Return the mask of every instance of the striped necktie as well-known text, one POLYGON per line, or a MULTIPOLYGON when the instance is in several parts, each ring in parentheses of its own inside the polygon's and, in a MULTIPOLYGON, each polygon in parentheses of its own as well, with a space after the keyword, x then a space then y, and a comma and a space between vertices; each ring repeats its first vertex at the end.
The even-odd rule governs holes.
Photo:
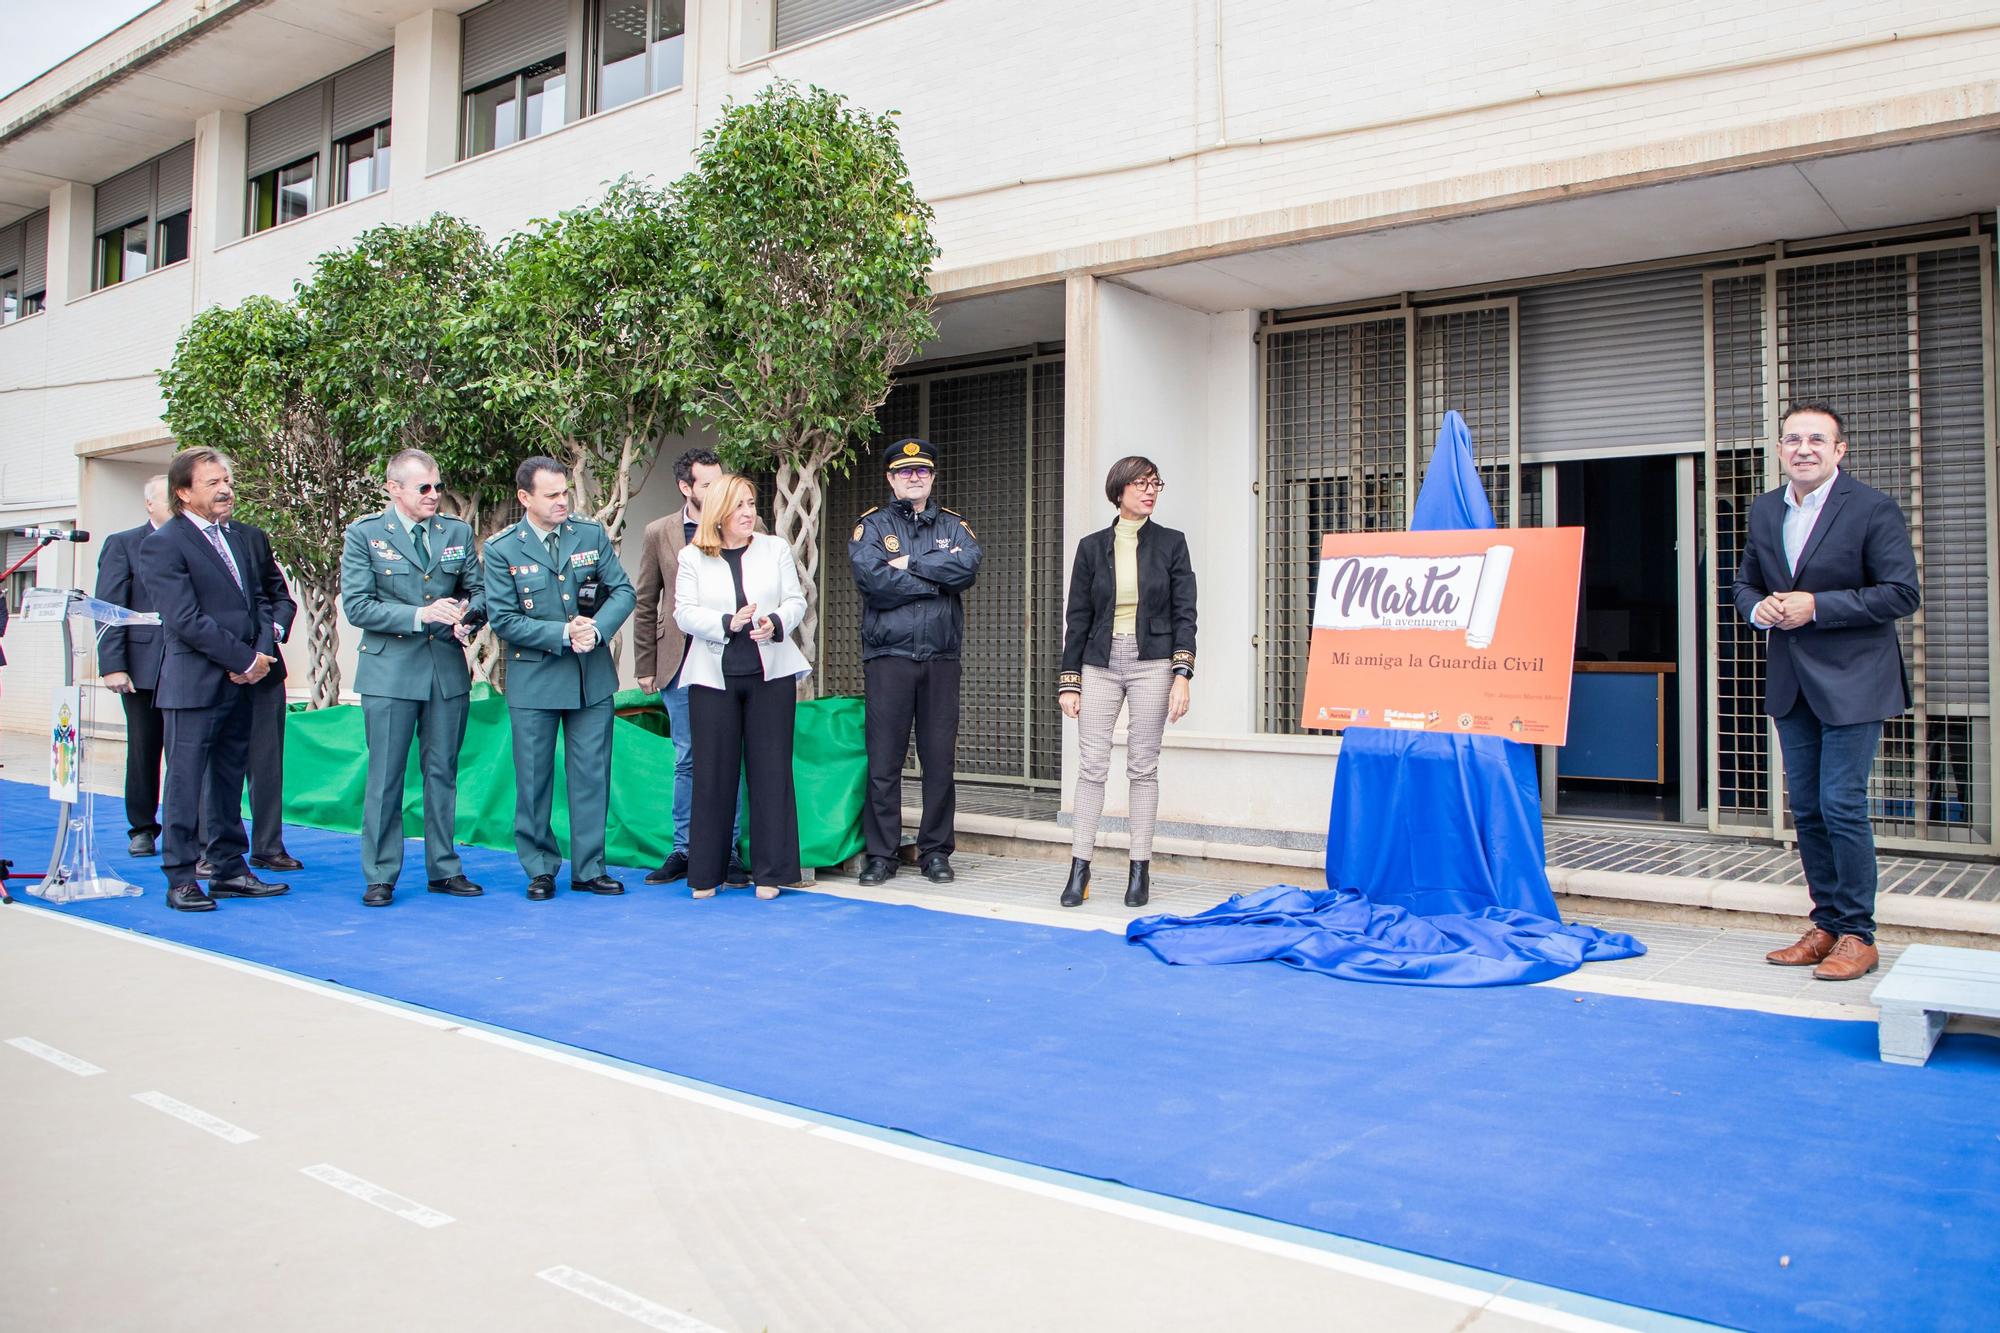
POLYGON ((223 560, 240 590, 245 588, 243 577, 225 540, 221 524, 210 524, 204 530, 209 540, 223 560))

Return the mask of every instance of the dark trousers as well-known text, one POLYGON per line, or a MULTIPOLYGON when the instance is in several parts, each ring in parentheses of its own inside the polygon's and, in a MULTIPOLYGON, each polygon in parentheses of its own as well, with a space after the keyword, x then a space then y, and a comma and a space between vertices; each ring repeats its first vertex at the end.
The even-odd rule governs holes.
POLYGON ((917 660, 883 655, 865 662, 865 735, 868 766, 867 800, 863 815, 864 851, 871 857, 894 858, 900 846, 902 826, 902 772, 913 722, 922 780, 922 812, 916 845, 919 860, 936 852, 955 852, 955 755, 960 709, 961 662, 956 659, 917 660))
POLYGON ((721 690, 694 684, 688 694, 694 763, 688 880, 692 889, 716 888, 723 880, 730 849, 728 839, 734 826, 739 772, 747 773, 751 874, 757 884, 794 885, 801 879, 798 821, 792 769, 797 685, 790 676, 768 681, 757 675, 728 675, 721 690))
POLYGON ((159 815, 160 781, 164 740, 164 718, 153 702, 154 692, 148 688, 119 695, 126 721, 125 803, 129 837, 142 834, 158 835, 161 830, 159 815))
POLYGON ((232 689, 226 702, 203 708, 163 709, 167 782, 163 824, 162 864, 170 889, 195 882, 196 860, 205 853, 219 879, 244 875, 248 838, 240 813, 249 756, 252 712, 251 689, 232 689))
POLYGON ((1880 721, 1832 726, 1821 721, 1802 697, 1791 712, 1775 720, 1783 755, 1789 799, 1813 906, 1811 918, 1820 928, 1836 936, 1853 935, 1873 943, 1877 864, 1867 798, 1867 781, 1884 726, 1880 721))
MULTIPOLYGON (((283 749, 287 707, 284 683, 268 674, 262 681, 241 690, 248 700, 250 717, 247 766, 245 771, 251 812, 250 854, 264 860, 284 853, 282 813, 283 805, 283 749)), ((211 829, 205 809, 202 813, 201 836, 204 842, 210 839, 211 829)))
POLYGON ((432 697, 426 701, 363 695, 362 705, 368 754, 361 841, 364 882, 395 884, 403 864, 405 787, 413 739, 419 742, 427 879, 432 883, 462 874, 462 864, 455 842, 456 787, 459 755, 467 728, 469 696, 445 697, 433 684, 432 697))

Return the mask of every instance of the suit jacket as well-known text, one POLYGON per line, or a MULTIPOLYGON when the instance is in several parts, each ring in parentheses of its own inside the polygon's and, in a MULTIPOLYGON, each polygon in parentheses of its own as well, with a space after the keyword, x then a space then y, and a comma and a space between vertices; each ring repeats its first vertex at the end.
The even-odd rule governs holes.
POLYGON ((484 587, 490 623, 505 647, 505 696, 510 707, 570 710, 606 701, 617 691, 617 671, 608 642, 634 610, 635 594, 604 527, 588 519, 565 519, 558 533, 558 559, 552 569, 547 548, 525 519, 489 538, 484 546, 484 587), (593 616, 600 635, 598 645, 580 656, 568 648, 566 624, 576 612, 575 589, 594 574, 599 582, 601 600, 593 616))
POLYGON ((675 624, 673 612, 674 581, 667 576, 677 572, 679 555, 685 544, 683 506, 645 527, 636 588, 635 631, 635 673, 639 678, 654 677, 661 688, 678 673, 687 645, 687 636, 675 624))
MULTIPOLYGON (((260 528, 231 519, 228 526, 231 531, 240 534, 251 553, 252 562, 270 608, 273 641, 277 644, 288 643, 299 608, 291 594, 286 580, 275 559, 268 535, 260 528)), ((276 660, 266 681, 282 683, 288 675, 283 653, 276 653, 276 660)))
POLYGON ((1806 591, 1815 595, 1816 620, 1795 630, 1771 630, 1767 640, 1766 711, 1774 717, 1788 714, 1802 695, 1823 723, 1843 726, 1901 715, 1911 704, 1908 680, 1895 623, 1920 605, 1917 570, 1903 515, 1894 500, 1841 471, 1835 479, 1794 571, 1789 570, 1783 544, 1784 487, 1759 495, 1750 508, 1748 537, 1733 589, 1733 600, 1745 618, 1769 592, 1806 591))
MULTIPOLYGON (((106 626, 98 642, 98 661, 100 676, 122 671, 129 675, 136 688, 149 691, 157 689, 164 646, 164 628, 144 624, 106 626)), ((139 612, 158 609, 134 570, 140 544, 155 531, 150 522, 109 535, 101 549, 95 597, 139 612)))
MULTIPOLYGON (((1137 550, 1138 602, 1136 625, 1138 656, 1145 661, 1171 657, 1175 671, 1192 676, 1196 653, 1196 584, 1184 534, 1149 519, 1139 530, 1137 550)), ((1076 549, 1066 607, 1064 644, 1058 683, 1059 692, 1081 689, 1083 665, 1108 667, 1117 592, 1114 546, 1115 524, 1082 537, 1076 549)))
MULTIPOLYGON (((723 655, 730 637, 728 621, 743 604, 737 600, 734 574, 724 556, 704 554, 697 546, 686 546, 681 552, 676 582, 675 621, 692 639, 682 670, 683 683, 720 689, 724 686, 723 655)), ((780 634, 758 646, 765 680, 808 675, 811 664, 789 638, 806 613, 805 598, 790 545, 776 536, 756 534, 743 554, 742 569, 745 597, 764 613, 776 615, 780 634)))
POLYGON ((354 687, 363 695, 427 702, 435 690, 441 697, 454 698, 469 693, 470 677, 465 648, 456 639, 452 626, 416 622, 417 611, 441 597, 467 600, 470 610, 485 612, 482 568, 470 526, 457 518, 437 515, 424 522, 430 561, 420 560, 405 525, 392 509, 356 521, 345 530, 341 566, 341 600, 344 617, 361 632, 354 687))
POLYGON ((155 602, 166 638, 154 703, 162 709, 207 707, 224 702, 238 686, 227 677, 250 669, 258 653, 276 656, 270 605, 241 524, 223 535, 245 580, 240 587, 221 556, 192 521, 179 514, 140 542, 136 573, 155 602))

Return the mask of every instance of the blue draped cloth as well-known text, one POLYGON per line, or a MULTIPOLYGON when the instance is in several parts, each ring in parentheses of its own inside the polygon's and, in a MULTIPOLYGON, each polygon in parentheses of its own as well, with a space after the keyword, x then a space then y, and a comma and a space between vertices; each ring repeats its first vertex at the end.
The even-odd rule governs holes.
MULTIPOLYGON (((1643 955, 1645 946, 1630 936, 1562 922, 1547 879, 1539 777, 1532 747, 1501 738, 1348 727, 1343 736, 1329 817, 1324 892, 1281 885, 1231 899, 1194 917, 1154 916, 1132 921, 1126 935, 1169 963, 1206 964, 1268 960, 1355 980, 1458 987, 1529 983, 1567 974, 1585 962, 1643 955)), ((1412 530, 1474 530, 1496 526, 1473 460, 1464 419, 1454 410, 1446 414, 1415 510, 1412 530)))

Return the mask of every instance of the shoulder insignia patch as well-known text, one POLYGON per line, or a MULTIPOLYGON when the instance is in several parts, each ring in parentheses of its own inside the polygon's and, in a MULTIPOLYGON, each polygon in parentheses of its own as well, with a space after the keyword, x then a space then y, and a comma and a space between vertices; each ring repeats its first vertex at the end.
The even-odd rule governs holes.
POLYGON ((851 541, 858 543, 863 539, 864 533, 863 524, 857 523, 852 531, 851 541))

